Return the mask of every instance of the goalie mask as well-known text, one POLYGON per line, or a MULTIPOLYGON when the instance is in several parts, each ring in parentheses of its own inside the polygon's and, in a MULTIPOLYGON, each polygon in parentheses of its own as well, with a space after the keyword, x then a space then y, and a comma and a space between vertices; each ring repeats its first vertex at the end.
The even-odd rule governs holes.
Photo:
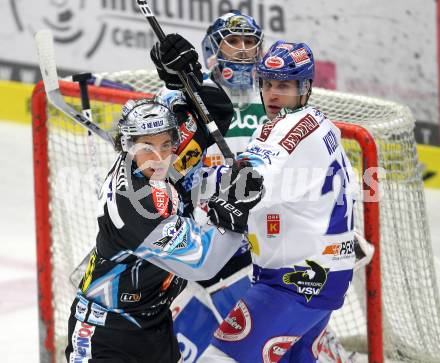
POLYGON ((263 32, 252 17, 242 14, 238 11, 233 11, 219 18, 208 28, 207 33, 202 42, 202 48, 206 67, 210 70, 217 81, 231 91, 242 91, 243 94, 254 87, 254 74, 255 66, 261 56, 262 50, 262 46, 263 32))
POLYGON ((123 152, 128 152, 133 147, 135 140, 138 136, 149 135, 156 135, 167 131, 171 134, 173 146, 177 147, 180 142, 180 133, 177 121, 172 112, 165 106, 156 102, 148 100, 128 100, 122 109, 122 117, 118 123, 118 128, 121 135, 121 144, 123 152))

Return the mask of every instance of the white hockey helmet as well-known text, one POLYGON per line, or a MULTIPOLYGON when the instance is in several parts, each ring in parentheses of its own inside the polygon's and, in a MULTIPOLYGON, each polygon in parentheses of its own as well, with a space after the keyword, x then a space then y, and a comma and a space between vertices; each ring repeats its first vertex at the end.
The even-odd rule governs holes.
POLYGON ((133 145, 137 136, 150 135, 154 135, 169 131, 171 132, 173 142, 177 146, 180 142, 180 132, 176 118, 169 108, 162 104, 151 100, 141 99, 143 100, 128 100, 122 109, 122 117, 118 123, 118 128, 121 135, 121 146, 123 151, 128 152, 133 145))

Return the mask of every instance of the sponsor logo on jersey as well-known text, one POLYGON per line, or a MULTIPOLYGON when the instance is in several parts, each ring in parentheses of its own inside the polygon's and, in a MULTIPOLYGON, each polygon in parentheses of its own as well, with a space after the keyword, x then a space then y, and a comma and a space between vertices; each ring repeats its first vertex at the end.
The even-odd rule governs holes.
POLYGON ((239 300, 233 310, 229 312, 228 316, 224 320, 218 328, 214 333, 214 335, 217 339, 225 341, 238 341, 243 339, 250 333, 252 326, 252 322, 250 314, 248 309, 245 303, 241 300, 239 300))
POLYGON ((272 56, 268 58, 267 58, 265 62, 265 66, 268 68, 273 69, 278 69, 283 67, 284 65, 284 60, 280 57, 276 56, 272 56))
POLYGON ((307 265, 310 267, 305 270, 300 270, 299 267, 295 267, 296 271, 290 272, 284 274, 282 280, 287 285, 295 285, 298 293, 304 295, 308 303, 315 296, 319 295, 320 291, 324 286, 327 280, 328 269, 324 268, 314 261, 306 260, 307 265))
POLYGON ((222 75, 225 80, 231 79, 233 77, 233 73, 234 73, 232 69, 228 67, 225 67, 222 72, 222 75))
POLYGON ((292 347, 294 343, 300 339, 300 337, 294 336, 278 336, 270 339, 266 342, 263 348, 262 353, 262 358, 264 363, 277 363, 290 348, 292 347))
POLYGON ((352 241, 345 241, 340 243, 334 244, 329 245, 325 247, 322 253, 324 255, 342 256, 347 255, 352 255, 354 252, 354 241, 350 240, 352 241))
POLYGON ((285 116, 281 117, 277 117, 271 121, 268 122, 263 126, 259 137, 257 137, 257 140, 264 142, 267 140, 271 132, 278 122, 284 118, 285 116))
POLYGON ((121 302, 126 303, 131 303, 140 301, 141 297, 141 293, 122 293, 120 299, 121 302))
POLYGON ((270 150, 262 148, 261 146, 255 145, 246 150, 247 153, 251 153, 258 156, 262 159, 266 161, 267 161, 268 164, 272 164, 272 157, 275 157, 279 155, 279 150, 278 152, 274 152, 270 150))
POLYGON ((152 190, 152 196, 154 205, 156 209, 163 218, 168 218, 170 214, 168 210, 169 206, 169 197, 168 197, 166 189, 158 189, 153 187, 152 190))
POLYGON ((106 319, 107 315, 107 310, 95 303, 92 303, 89 316, 87 320, 90 323, 96 325, 104 326, 105 324, 106 319))
POLYGON ((187 146, 185 147, 183 151, 179 153, 178 158, 173 164, 175 169, 179 172, 184 175, 188 172, 190 168, 196 165, 199 161, 202 155, 202 150, 199 144, 195 140, 191 140, 187 146))
POLYGON ((92 358, 91 351, 91 339, 94 334, 95 330, 95 326, 87 324, 83 322, 77 321, 75 327, 75 329, 72 335, 72 341, 73 351, 70 358, 70 362, 79 362, 88 361, 88 358, 92 358))
POLYGON ((266 223, 267 221, 267 237, 271 238, 280 233, 280 218, 279 214, 267 214, 266 223))
POLYGON ((177 150, 176 154, 179 155, 182 151, 192 139, 194 135, 194 134, 197 130, 197 125, 191 113, 188 112, 186 113, 187 117, 186 121, 181 124, 179 128, 180 130, 181 137, 181 141, 177 149, 177 150))
POLYGON ((311 61, 309 57, 305 48, 301 48, 297 50, 291 52, 290 55, 297 66, 300 66, 304 64, 310 63, 311 61))
POLYGON ((278 144, 285 149, 290 155, 301 141, 317 129, 319 125, 313 116, 308 114, 298 122, 286 135, 278 144))

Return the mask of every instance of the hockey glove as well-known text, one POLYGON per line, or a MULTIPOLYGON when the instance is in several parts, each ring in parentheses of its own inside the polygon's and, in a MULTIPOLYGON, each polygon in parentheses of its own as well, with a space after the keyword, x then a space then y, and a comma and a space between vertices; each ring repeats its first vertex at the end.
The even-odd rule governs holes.
POLYGON ((198 55, 194 48, 194 46, 181 36, 175 33, 167 35, 162 42, 157 42, 153 47, 150 53, 151 58, 157 69, 159 76, 165 83, 167 88, 172 89, 184 89, 183 85, 177 74, 178 72, 182 72, 192 79, 195 86, 198 88, 202 85, 203 77, 201 70, 202 67, 198 61, 198 55))
POLYGON ((263 178, 256 170, 252 168, 251 164, 245 161, 238 161, 222 175, 220 183, 218 185, 216 192, 210 199, 208 203, 208 216, 211 222, 217 225, 238 233, 244 233, 246 229, 250 208, 251 209, 260 201, 264 194, 263 178))
POLYGON ((231 168, 223 168, 224 171, 220 181, 216 184, 216 192, 223 198, 233 201, 239 206, 245 209, 250 210, 260 201, 263 196, 265 191, 263 183, 263 177, 254 169, 248 160, 240 160, 235 161, 231 168))

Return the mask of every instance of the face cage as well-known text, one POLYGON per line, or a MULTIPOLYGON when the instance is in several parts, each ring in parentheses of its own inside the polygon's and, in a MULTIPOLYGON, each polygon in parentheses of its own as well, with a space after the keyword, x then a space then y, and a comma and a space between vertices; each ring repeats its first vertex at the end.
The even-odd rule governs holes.
POLYGON ((212 54, 210 58, 214 56, 218 64, 219 60, 233 63, 246 64, 253 64, 257 62, 260 58, 262 53, 262 34, 258 35, 258 30, 251 28, 239 28, 235 30, 233 29, 223 29, 219 30, 212 34, 208 37, 212 54), (220 46, 223 40, 228 44, 229 48, 230 47, 237 50, 234 54, 245 51, 251 51, 255 49, 255 55, 251 58, 236 60, 230 60, 223 57, 220 51, 220 46), (237 48, 229 44, 226 39, 229 35, 246 36, 244 37, 251 36, 257 39, 257 43, 253 47, 243 50, 243 48, 237 48), (225 35, 223 33, 226 31, 229 33, 225 35))

